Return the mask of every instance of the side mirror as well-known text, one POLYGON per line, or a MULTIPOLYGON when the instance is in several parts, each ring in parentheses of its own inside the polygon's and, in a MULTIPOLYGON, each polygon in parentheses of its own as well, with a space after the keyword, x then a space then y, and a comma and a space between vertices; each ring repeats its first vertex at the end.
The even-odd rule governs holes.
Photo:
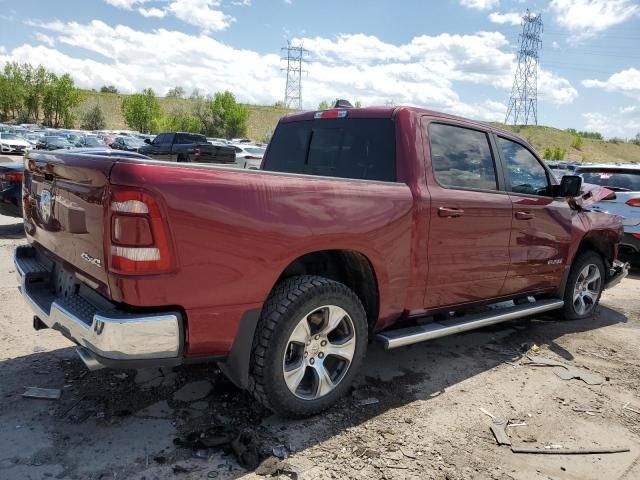
POLYGON ((582 184, 582 177, 578 175, 566 175, 562 177, 559 190, 559 196, 564 197, 574 197, 579 195, 581 190, 582 184))
POLYGON ((150 144, 152 143, 150 139, 149 138, 145 138, 144 141, 145 144, 150 144))

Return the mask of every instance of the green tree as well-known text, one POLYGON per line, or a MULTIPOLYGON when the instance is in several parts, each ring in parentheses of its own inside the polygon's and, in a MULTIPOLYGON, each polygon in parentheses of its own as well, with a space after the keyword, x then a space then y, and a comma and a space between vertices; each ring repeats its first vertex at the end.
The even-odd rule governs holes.
POLYGON ((124 98, 121 106, 123 116, 127 125, 131 128, 143 133, 149 133, 153 126, 153 122, 157 120, 161 115, 161 108, 153 90, 149 88, 140 93, 128 96, 124 98))
POLYGON ((171 98, 184 98, 185 94, 185 90, 184 88, 180 86, 176 86, 176 87, 169 89, 166 95, 166 97, 171 98))
POLYGON ((633 137, 630 141, 630 143, 640 146, 640 133, 637 133, 634 138, 633 137))
POLYGON ((582 137, 575 135, 571 143, 571 147, 576 149, 580 151, 583 143, 582 137))
POLYGON ((326 100, 322 100, 318 106, 318 110, 326 110, 332 108, 332 104, 328 103, 330 102, 326 100))
POLYGON ((3 73, 0 80, 0 108, 5 118, 15 118, 23 106, 25 90, 24 80, 21 66, 16 62, 9 62, 4 67, 3 73))
POLYGON ((551 160, 553 156, 553 152, 551 148, 547 147, 544 151, 543 158, 547 160, 551 160))
POLYGON ((154 120, 152 129, 154 133, 159 133, 164 131, 175 132, 179 131, 184 132, 200 133, 203 129, 203 126, 200 120, 194 115, 184 112, 174 112, 167 115, 162 115, 154 120))
POLYGON ((81 128, 88 130, 101 130, 106 128, 106 120, 102 108, 97 103, 84 113, 81 120, 81 128))
POLYGON ((35 68, 28 64, 24 64, 21 68, 24 81, 24 109, 27 120, 36 122, 40 119, 41 107, 44 95, 44 91, 47 83, 47 72, 44 67, 40 66, 35 68))
POLYGON ((243 137, 246 135, 249 112, 247 107, 236 102, 235 95, 228 91, 224 92, 215 94, 211 107, 215 117, 218 117, 223 134, 225 138, 243 137))
POLYGON ((73 80, 69 74, 65 74, 59 77, 53 73, 46 74, 46 82, 43 91, 42 108, 44 116, 44 124, 57 128, 63 126, 70 128, 74 127, 75 120, 73 109, 78 106, 81 100, 81 93, 75 86, 73 80))
POLYGON ((111 85, 104 85, 100 88, 100 92, 103 93, 109 93, 116 94, 118 93, 118 89, 115 86, 111 85))

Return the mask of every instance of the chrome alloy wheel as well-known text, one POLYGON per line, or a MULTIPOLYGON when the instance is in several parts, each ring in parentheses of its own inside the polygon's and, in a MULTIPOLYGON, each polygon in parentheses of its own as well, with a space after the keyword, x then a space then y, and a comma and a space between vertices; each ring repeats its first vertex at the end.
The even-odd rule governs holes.
POLYGON ((582 270, 578 276, 575 284, 573 298, 574 307, 577 314, 582 315, 589 313, 595 306, 601 290, 602 279, 598 266, 594 264, 587 264, 582 270))
POLYGON ((283 363, 283 375, 288 388, 296 397, 306 400, 315 400, 325 396, 335 389, 344 378, 351 365, 356 346, 356 334, 353 321, 345 310, 335 305, 328 305, 313 310, 304 316, 295 327, 287 343, 283 363))

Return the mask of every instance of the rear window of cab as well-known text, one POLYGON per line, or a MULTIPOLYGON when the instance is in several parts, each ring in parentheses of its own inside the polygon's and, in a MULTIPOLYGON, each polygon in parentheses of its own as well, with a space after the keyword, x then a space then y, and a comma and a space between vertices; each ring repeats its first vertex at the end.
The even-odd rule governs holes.
POLYGON ((395 129, 393 119, 384 118, 336 118, 280 123, 275 132, 267 153, 262 170, 332 177, 395 182, 397 178, 396 170, 395 129))

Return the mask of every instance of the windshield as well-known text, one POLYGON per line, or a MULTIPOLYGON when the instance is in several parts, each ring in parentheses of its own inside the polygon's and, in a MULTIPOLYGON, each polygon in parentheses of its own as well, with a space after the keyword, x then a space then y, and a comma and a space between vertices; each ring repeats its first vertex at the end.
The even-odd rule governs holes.
POLYGON ((588 170, 584 171, 578 170, 578 172, 583 178, 584 182, 598 185, 621 191, 640 191, 640 168, 636 171, 630 170, 605 169, 598 170, 588 170))
POLYGON ((127 146, 137 147, 142 146, 143 142, 137 139, 133 138, 126 138, 124 139, 123 140, 124 144, 127 146))
POLYGON ((266 149, 262 148, 245 148, 246 152, 250 153, 250 154, 263 156, 266 149))
POLYGON ((61 138, 51 138, 53 139, 49 139, 49 143, 51 143, 52 145, 63 146, 67 146, 71 144, 65 139, 61 138))
POLYGON ((18 140, 19 138, 17 135, 13 134, 5 133, 1 133, 0 136, 1 139, 10 140, 18 140))

